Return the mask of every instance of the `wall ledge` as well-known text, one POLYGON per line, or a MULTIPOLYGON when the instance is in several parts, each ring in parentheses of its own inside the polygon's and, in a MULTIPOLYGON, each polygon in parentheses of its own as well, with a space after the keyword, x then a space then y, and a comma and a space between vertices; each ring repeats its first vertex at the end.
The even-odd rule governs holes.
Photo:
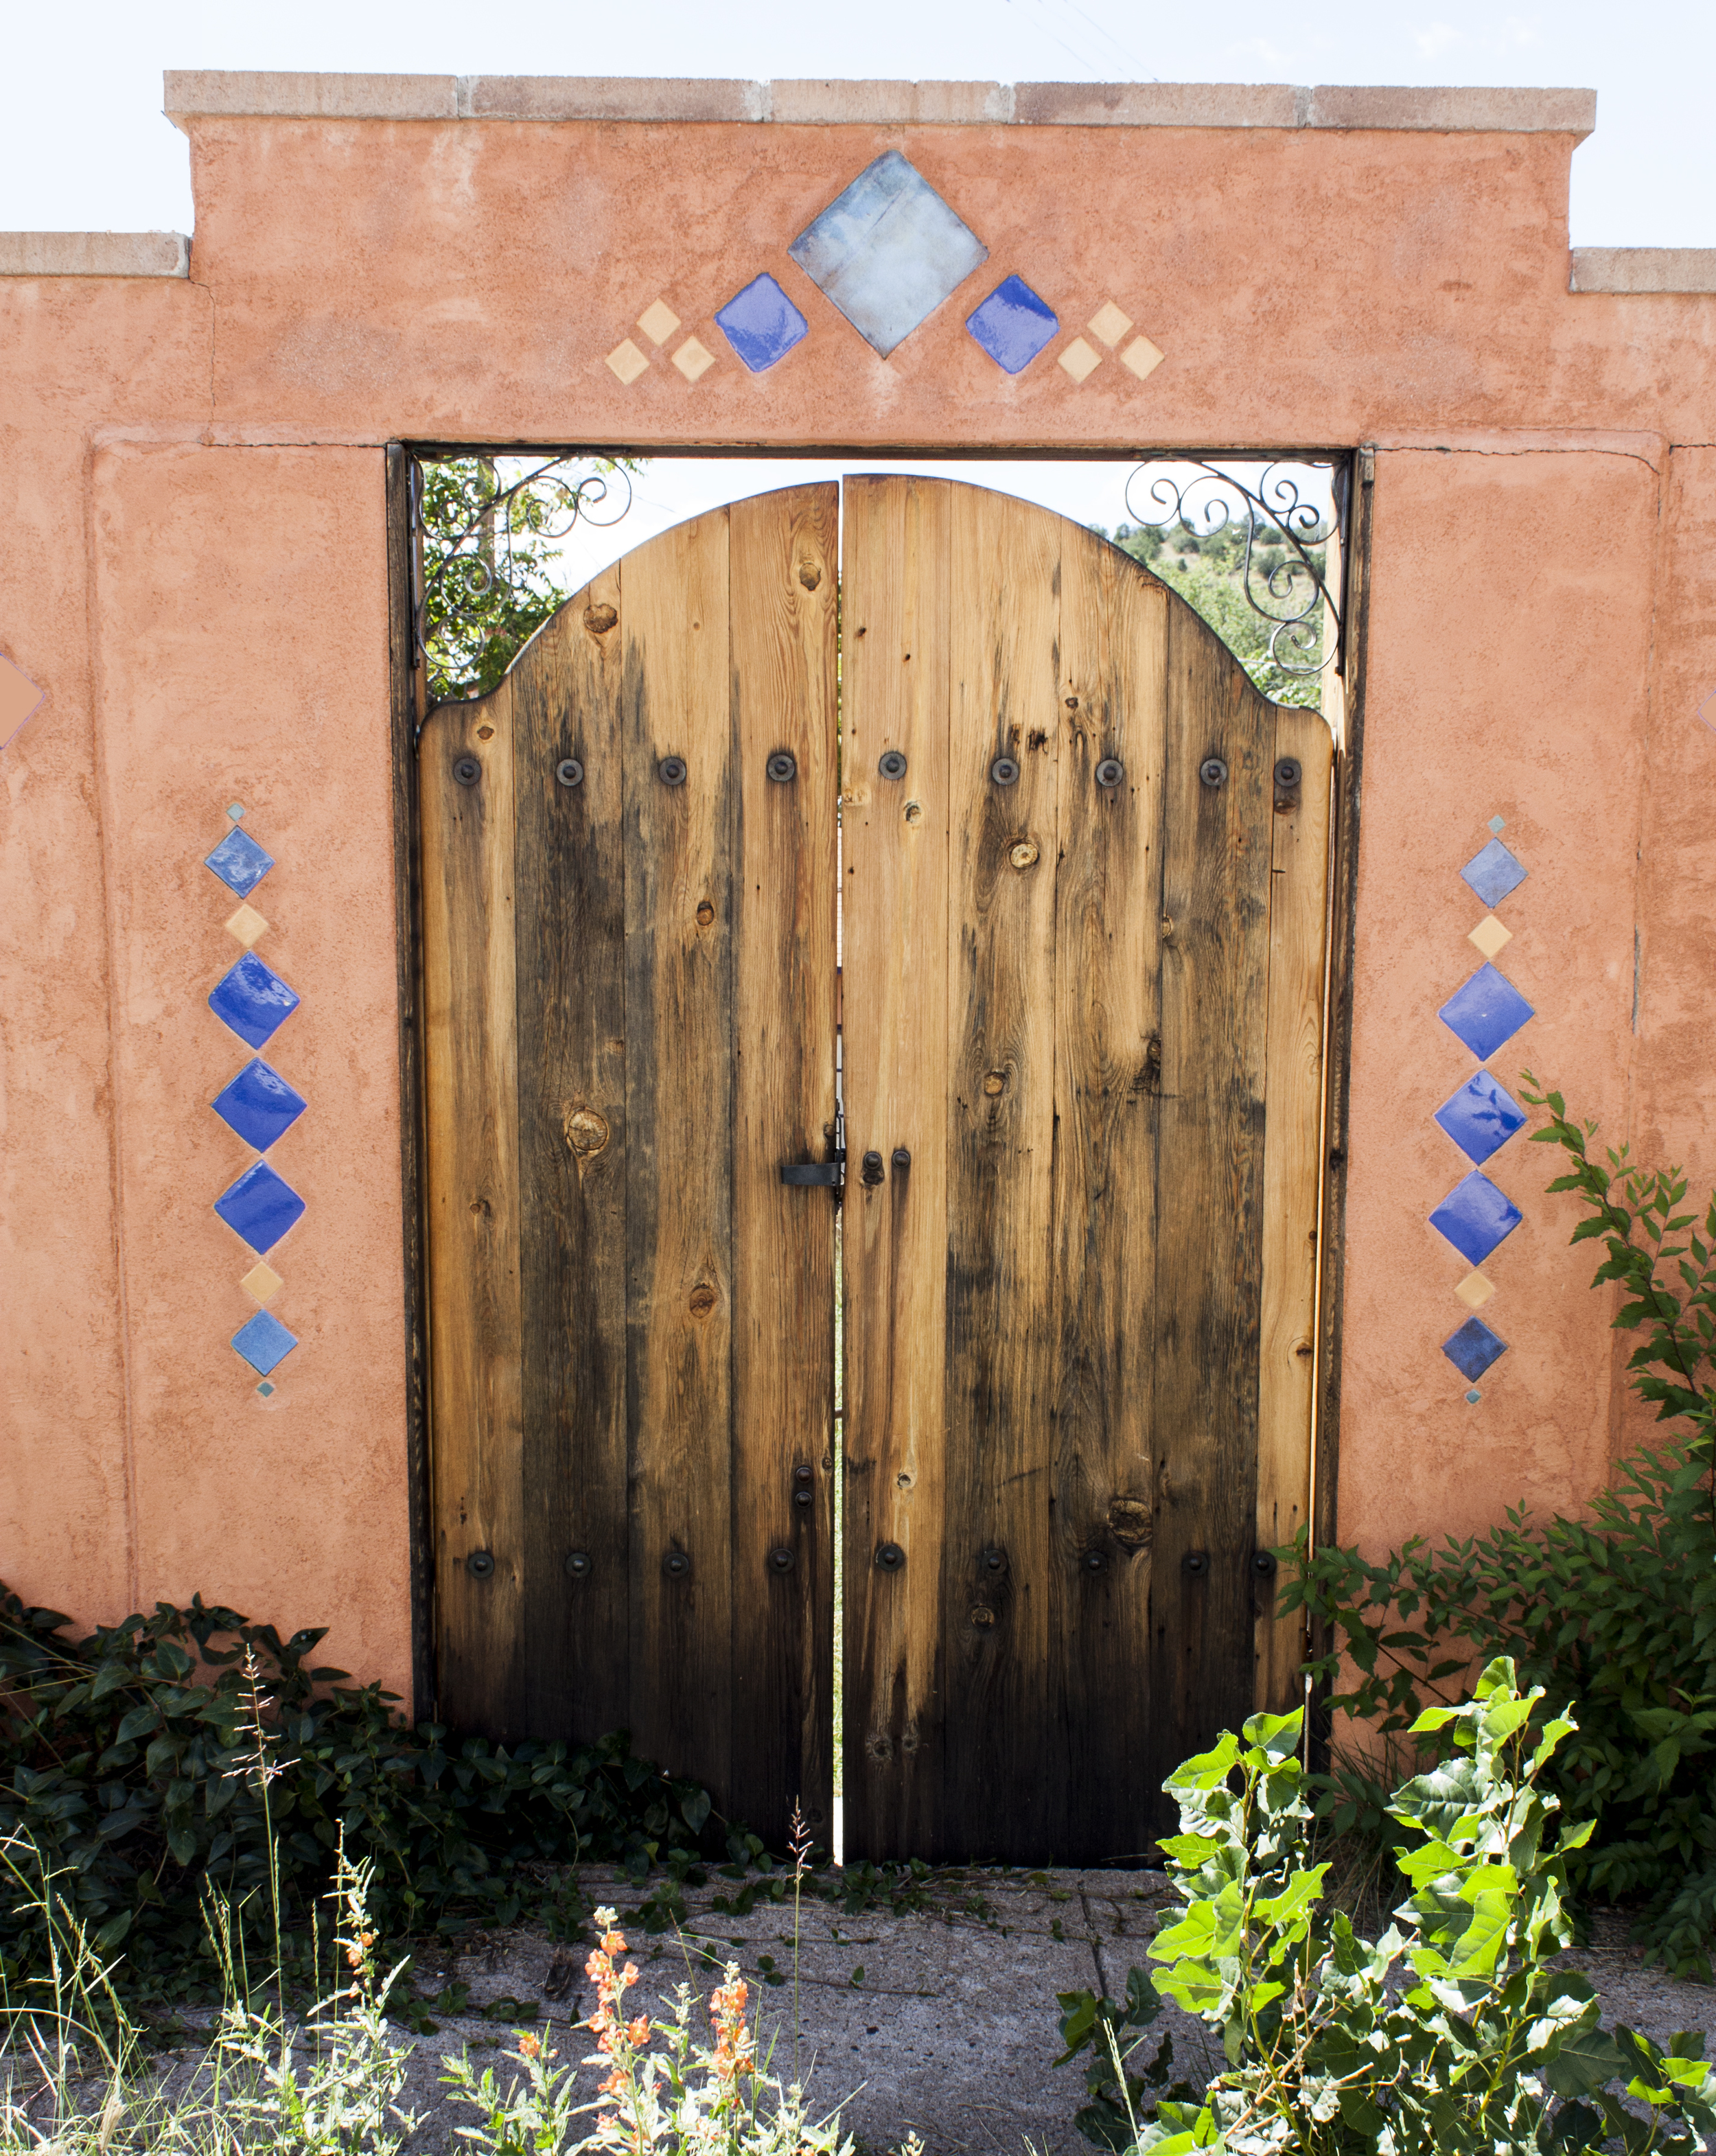
POLYGON ((199 116, 420 120, 476 119, 683 123, 745 121, 784 124, 1107 126, 1455 132, 1555 132, 1584 138, 1595 126, 1596 92, 1570 89, 1191 84, 1022 83, 810 80, 758 82, 733 80, 354 74, 169 69, 164 76, 164 110, 176 125, 199 116))
POLYGON ((172 232, 133 233, 98 232, 0 232, 0 276, 24 277, 188 278, 190 242, 186 235, 172 232))
POLYGON ((1677 248, 1575 248, 1571 252, 1570 291, 1575 293, 1647 294, 1693 294, 1716 292, 1716 249, 1677 248))

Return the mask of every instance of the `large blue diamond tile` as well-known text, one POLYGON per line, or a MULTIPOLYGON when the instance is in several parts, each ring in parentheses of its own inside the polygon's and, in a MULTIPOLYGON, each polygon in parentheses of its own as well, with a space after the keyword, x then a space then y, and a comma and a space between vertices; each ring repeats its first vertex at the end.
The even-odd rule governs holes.
POLYGON ((214 1210, 258 1256, 265 1256, 306 1212, 305 1202, 266 1162, 258 1162, 239 1176, 214 1203, 214 1210))
POLYGON ((1439 1010, 1440 1018, 1480 1061, 1487 1060, 1534 1014, 1534 1008, 1495 966, 1487 961, 1439 1010))
POLYGON ((1509 1198, 1482 1172, 1475 1169, 1454 1188, 1430 1216, 1431 1224, 1473 1265, 1480 1265, 1519 1224, 1523 1215, 1509 1198))
POLYGON ((259 1057, 245 1066, 210 1104, 215 1111, 248 1145, 265 1152, 302 1113, 307 1105, 302 1096, 259 1057))
POLYGON ((1475 1315, 1466 1321, 1442 1345, 1442 1350, 1469 1383, 1475 1383, 1507 1350, 1507 1344, 1475 1315))
POLYGON ((265 1379, 298 1343, 296 1337, 281 1322, 264 1310, 253 1316, 232 1337, 231 1347, 265 1379))
POLYGON ((234 827, 205 860, 205 865, 239 897, 246 899, 275 864, 270 855, 243 830, 234 827))
POLYGON ((1461 870, 1462 876, 1487 907, 1494 908, 1525 880, 1528 871, 1499 838, 1493 838, 1461 870))
POLYGON ((1055 311, 1017 275, 1008 276, 967 318, 966 327, 972 337, 995 363, 1011 376, 1020 373, 1058 333, 1060 324, 1055 311))
POLYGON ((898 150, 890 150, 867 167, 789 245, 789 255, 884 359, 989 258, 987 248, 898 150))
POLYGON ((1525 1112, 1489 1072, 1481 1070, 1436 1111, 1435 1120, 1476 1164, 1481 1165, 1525 1124, 1525 1112))
POLYGON ((207 1000, 217 1016, 253 1049, 261 1049, 301 1000, 296 993, 253 952, 247 952, 219 982, 207 1000))
POLYGON ((773 277, 765 273, 752 281, 716 313, 715 320, 739 358, 751 372, 761 372, 773 366, 805 336, 809 326, 804 316, 773 277))

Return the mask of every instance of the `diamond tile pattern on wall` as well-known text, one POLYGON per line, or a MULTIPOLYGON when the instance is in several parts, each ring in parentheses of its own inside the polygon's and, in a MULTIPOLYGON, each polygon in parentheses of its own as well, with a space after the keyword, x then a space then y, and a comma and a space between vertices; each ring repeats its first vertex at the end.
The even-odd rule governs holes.
POLYGON ((298 994, 253 952, 246 952, 208 997, 208 1005, 217 1016, 252 1048, 260 1050, 301 1002, 298 994))
POLYGON ((1493 838, 1461 870, 1462 877, 1487 907, 1494 908, 1525 880, 1528 872, 1499 838, 1493 838))
POLYGON ((988 259, 988 249, 898 150, 890 150, 872 162, 792 243, 788 251, 794 260, 884 359, 988 259))
POLYGON ((765 273, 754 280, 717 311, 714 319, 742 362, 752 372, 761 372, 773 366, 806 336, 809 326, 804 316, 773 277, 765 273))
POLYGON ((244 831, 235 826, 205 860, 205 864, 239 899, 246 899, 275 863, 270 855, 244 831))
POLYGON ((1475 1169, 1454 1188, 1430 1216, 1430 1222, 1473 1266, 1480 1265, 1518 1225, 1523 1216, 1510 1199, 1482 1172, 1475 1169))
POLYGON ((1059 364, 1076 382, 1082 383, 1101 363, 1101 356, 1083 337, 1075 337, 1059 355, 1059 364))
POLYGON ((3 749, 39 708, 45 699, 45 691, 9 659, 0 654, 0 749, 3 749))
POLYGON ((299 1342, 288 1329, 265 1309, 256 1312, 232 1337, 231 1346, 264 1379, 299 1342))
POLYGON ((1467 1319, 1442 1345, 1443 1352, 1470 1383, 1475 1383, 1507 1350, 1507 1344, 1476 1316, 1467 1319))
POLYGON ((307 1102, 276 1072, 259 1057, 247 1065, 211 1103, 213 1109, 244 1142, 259 1152, 265 1152, 304 1111, 307 1102))
POLYGON ((1468 933, 1467 939, 1486 959, 1493 960, 1513 938, 1512 933, 1493 913, 1489 913, 1468 933))
POLYGON ((306 1203, 266 1162, 258 1162, 237 1178, 214 1204, 214 1210, 259 1257, 265 1255, 304 1214, 306 1203))
POLYGON ((1441 1009, 1438 1016, 1481 1062, 1493 1055, 1534 1014, 1534 1009, 1513 985, 1492 963, 1485 963, 1441 1009))
POLYGON ((282 1278, 265 1260, 259 1260, 241 1280, 240 1284, 256 1302, 265 1306, 272 1301, 284 1284, 282 1278))
POLYGON ((1057 315, 1020 276, 1010 275, 966 319, 967 331, 994 362, 1010 376, 1019 374, 1060 331, 1057 315))
POLYGON ((1525 1113, 1488 1071, 1480 1070, 1436 1111, 1435 1120, 1475 1163, 1481 1165, 1526 1123, 1525 1113))

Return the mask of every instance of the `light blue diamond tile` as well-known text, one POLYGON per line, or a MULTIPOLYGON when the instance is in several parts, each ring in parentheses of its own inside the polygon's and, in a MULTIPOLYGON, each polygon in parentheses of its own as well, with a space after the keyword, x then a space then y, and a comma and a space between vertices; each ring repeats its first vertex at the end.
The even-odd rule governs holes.
POLYGON ((1480 1061, 1488 1060, 1534 1014, 1534 1008, 1493 964, 1486 962, 1440 1009, 1438 1016, 1480 1061))
POLYGON ((226 813, 229 819, 235 824, 243 822, 247 811, 242 803, 234 803, 229 805, 226 813))
POLYGON ((1493 838, 1461 870, 1462 877, 1488 907, 1493 909, 1525 880, 1528 872, 1498 838, 1493 838))
POLYGON ((1525 1113, 1487 1070, 1480 1070, 1436 1111, 1435 1120, 1476 1164, 1481 1165, 1526 1123, 1525 1113))
POLYGON ((205 865, 240 899, 247 898, 275 864, 273 860, 249 835, 235 826, 206 859, 205 865))
POLYGON ((257 1312, 233 1337, 230 1345, 265 1380, 299 1342, 286 1327, 266 1311, 257 1312))
POLYGON ((1430 1216, 1430 1222, 1472 1265, 1480 1265, 1519 1224, 1523 1215, 1503 1192, 1480 1171, 1473 1170, 1453 1189, 1430 1216))
POLYGON ((789 247, 790 256, 884 359, 988 259, 988 249, 899 151, 891 149, 870 165, 789 247))

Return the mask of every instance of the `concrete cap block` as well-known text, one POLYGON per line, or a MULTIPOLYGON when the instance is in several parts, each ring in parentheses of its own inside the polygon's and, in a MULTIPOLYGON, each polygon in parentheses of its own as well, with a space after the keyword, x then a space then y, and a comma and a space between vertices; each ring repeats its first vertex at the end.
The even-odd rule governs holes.
POLYGON ((1555 132, 1585 137, 1595 128, 1596 91, 1559 88, 1406 87, 1318 85, 1311 91, 1308 124, 1319 128, 1447 132, 1555 132))
POLYGON ((1716 293, 1716 249, 1677 248, 1580 248, 1572 249, 1570 290, 1575 293, 1668 294, 1716 293))
POLYGON ((779 80, 770 84, 769 118, 785 124, 1003 124, 1014 117, 1014 92, 1010 85, 983 81, 852 80, 779 80))
POLYGON ((757 121, 768 117, 768 85, 742 80, 542 77, 508 75, 476 75, 458 78, 457 111, 461 117, 554 121, 593 121, 676 122, 757 121))
POLYGON ((1014 119, 1020 124, 1049 126, 1141 126, 1209 128, 1261 127, 1292 128, 1302 125, 1301 92, 1284 85, 1044 83, 1018 84, 1014 93, 1014 119))
POLYGON ((167 70, 164 75, 164 110, 175 121, 198 116, 252 116, 345 119, 373 118, 402 120, 448 119, 457 117, 455 78, 450 75, 205 70, 167 70))
POLYGON ((30 277, 188 277, 190 243, 188 236, 171 232, 136 233, 0 232, 0 275, 30 277))

